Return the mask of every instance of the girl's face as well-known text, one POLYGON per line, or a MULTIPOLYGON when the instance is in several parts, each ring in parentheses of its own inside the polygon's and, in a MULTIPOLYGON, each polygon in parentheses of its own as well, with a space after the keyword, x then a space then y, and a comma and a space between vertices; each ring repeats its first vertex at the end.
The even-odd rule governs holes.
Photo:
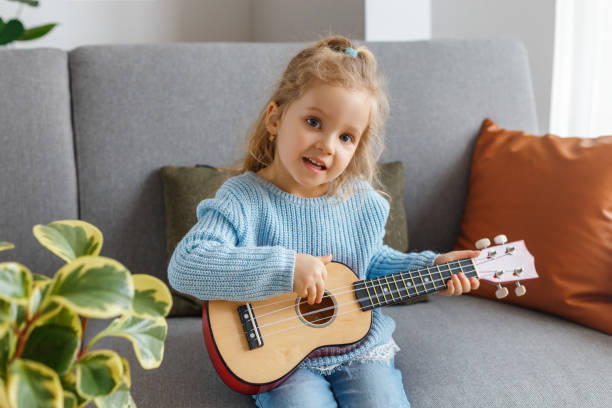
POLYGON ((316 83, 307 89, 303 95, 288 106, 280 119, 274 121, 269 118, 280 107, 274 102, 269 105, 266 120, 267 128, 271 135, 276 135, 276 149, 273 163, 258 174, 289 193, 304 197, 315 197, 323 195, 327 192, 330 183, 346 169, 358 146, 361 136, 368 126, 374 99, 371 93, 366 90, 354 90, 339 86, 333 86, 320 83, 316 83))

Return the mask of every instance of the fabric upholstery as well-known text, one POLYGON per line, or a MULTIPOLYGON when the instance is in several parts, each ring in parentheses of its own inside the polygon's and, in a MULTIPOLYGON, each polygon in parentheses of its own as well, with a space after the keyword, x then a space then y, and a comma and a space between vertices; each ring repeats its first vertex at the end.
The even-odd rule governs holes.
POLYGON ((76 170, 71 123, 71 103, 66 53, 53 49, 22 50, 18 49, 0 49, 0 145, 0 240, 15 243, 15 249, 0 252, 0 261, 19 261, 34 272, 50 276, 65 263, 42 246, 33 236, 32 229, 35 224, 47 224, 58 219, 75 219, 79 217, 76 178, 76 170))
MULTIPOLYGON (((79 47, 69 52, 69 62, 81 213, 82 218, 100 227, 106 237, 103 254, 119 260, 134 273, 149 273, 166 280, 166 252, 162 186, 158 171, 163 165, 187 165, 202 163, 225 168, 242 156, 242 136, 269 96, 274 80, 304 43, 183 43, 177 44, 100 45, 79 47)), ((381 69, 387 78, 392 109, 386 134, 387 146, 383 161, 403 160, 405 168, 404 200, 412 250, 449 250, 457 237, 466 193, 471 152, 484 115, 496 117, 503 125, 536 130, 534 102, 524 45, 508 40, 393 42, 366 43, 376 55, 381 69)))
MULTIPOLYGON (((560 406, 600 408, 612 406, 612 395, 609 391, 609 381, 612 358, 610 337, 597 331, 586 329, 565 320, 543 313, 475 297, 447 297, 432 295, 428 303, 388 308, 384 311, 398 321, 394 337, 401 349, 394 362, 401 371, 406 394, 412 406, 421 408, 492 407, 521 407, 556 408, 560 406)), ((237 393, 225 385, 217 374, 207 354, 202 334, 201 318, 196 317, 175 317, 168 320, 168 333, 162 366, 152 371, 143 370, 136 360, 131 343, 123 338, 102 338, 93 349, 112 349, 129 359, 132 376, 132 394, 137 405, 145 407, 253 407, 252 397, 237 393)), ((100 331, 109 322, 93 319, 88 325, 86 340, 100 331)))

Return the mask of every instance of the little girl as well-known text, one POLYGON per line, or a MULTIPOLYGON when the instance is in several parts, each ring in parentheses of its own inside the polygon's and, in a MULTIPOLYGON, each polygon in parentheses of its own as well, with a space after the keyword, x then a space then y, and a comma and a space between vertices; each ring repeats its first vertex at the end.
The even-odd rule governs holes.
MULTIPOLYGON (((327 277, 326 264, 334 260, 345 264, 363 279, 430 266, 479 255, 477 251, 455 251, 440 255, 431 251, 402 253, 382 244, 390 203, 371 185, 377 185, 376 165, 383 148, 382 130, 388 111, 388 103, 374 56, 367 48, 354 46, 347 38, 332 35, 299 52, 290 62, 273 93, 249 133, 249 149, 240 174, 227 180, 212 199, 203 200, 197 207, 197 222, 177 246, 169 264, 169 282, 175 289, 201 299, 256 300, 291 292, 308 299, 309 304, 322 301, 327 277)), ((281 386, 253 397, 258 407, 409 407, 400 372, 394 365, 394 355, 400 349, 392 338, 395 322, 378 308, 373 310, 371 330, 355 349, 340 355, 308 358, 281 386)), ((447 289, 437 292, 444 295, 460 295, 478 287, 479 280, 459 274, 447 281, 447 289)))

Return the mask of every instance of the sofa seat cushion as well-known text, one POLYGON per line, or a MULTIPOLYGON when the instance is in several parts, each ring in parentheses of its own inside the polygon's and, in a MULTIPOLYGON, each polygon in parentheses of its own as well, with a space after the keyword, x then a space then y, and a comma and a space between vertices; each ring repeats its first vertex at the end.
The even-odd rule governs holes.
MULTIPOLYGON (((470 296, 455 297, 431 296, 429 303, 388 308, 384 311, 396 320, 397 328, 394 337, 401 349, 396 358, 396 364, 402 372, 404 386, 413 407, 537 407, 541 408, 565 406, 612 407, 609 378, 612 374, 612 337, 544 313, 470 296)), ((253 407, 251 398, 229 389, 217 375, 205 350, 200 317, 176 317, 168 319, 168 331, 163 362, 158 369, 147 371, 139 367, 130 342, 120 338, 103 338, 93 348, 112 348, 129 359, 132 375, 132 394, 139 407, 253 407)), ((104 321, 91 320, 85 336, 89 339, 104 327, 104 321)))

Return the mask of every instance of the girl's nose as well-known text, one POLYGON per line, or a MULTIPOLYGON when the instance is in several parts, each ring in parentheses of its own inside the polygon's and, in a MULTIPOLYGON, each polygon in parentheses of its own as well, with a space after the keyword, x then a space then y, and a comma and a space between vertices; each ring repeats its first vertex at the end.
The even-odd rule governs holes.
POLYGON ((334 138, 333 134, 323 134, 318 140, 316 146, 317 148, 327 154, 332 154, 334 150, 334 146, 333 142, 334 138))

